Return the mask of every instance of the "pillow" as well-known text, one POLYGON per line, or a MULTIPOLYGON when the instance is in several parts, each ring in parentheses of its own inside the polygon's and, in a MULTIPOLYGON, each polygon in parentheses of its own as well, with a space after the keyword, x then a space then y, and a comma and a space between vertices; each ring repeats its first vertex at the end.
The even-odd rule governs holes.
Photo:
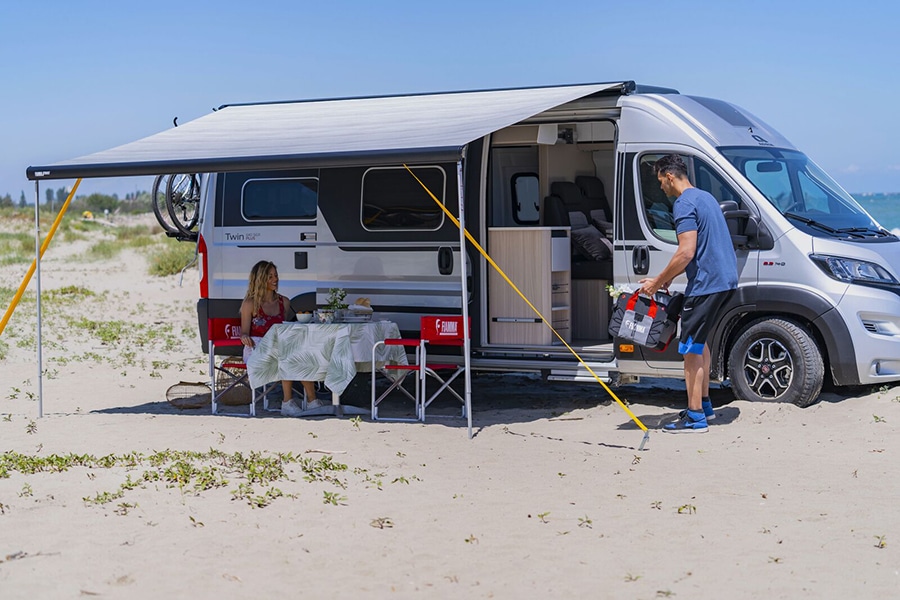
POLYGON ((573 246, 578 250, 580 254, 589 259, 600 261, 608 259, 612 256, 612 244, 603 234, 594 227, 590 225, 588 226, 571 232, 573 246))
POLYGON ((572 230, 580 229, 585 227, 589 225, 587 218, 585 214, 579 211, 568 212, 569 222, 572 230))

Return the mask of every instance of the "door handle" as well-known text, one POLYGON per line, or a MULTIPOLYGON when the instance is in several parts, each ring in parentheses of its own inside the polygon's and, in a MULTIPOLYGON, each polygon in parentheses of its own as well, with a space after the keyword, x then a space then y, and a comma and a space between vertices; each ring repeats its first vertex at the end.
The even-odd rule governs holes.
POLYGON ((437 256, 439 273, 443 275, 448 275, 452 274, 453 268, 453 255, 452 248, 448 247, 440 247, 437 256))
POLYGON ((649 250, 647 246, 635 246, 633 250, 632 260, 633 272, 637 275, 646 275, 649 271, 649 250))

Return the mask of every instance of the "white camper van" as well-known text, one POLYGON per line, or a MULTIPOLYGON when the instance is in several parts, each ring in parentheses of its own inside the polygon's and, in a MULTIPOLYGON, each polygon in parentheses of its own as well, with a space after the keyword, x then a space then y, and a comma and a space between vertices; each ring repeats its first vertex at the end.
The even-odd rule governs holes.
MULTIPOLYGON (((711 339, 713 381, 729 379, 739 399, 788 401, 804 407, 815 402, 823 385, 883 384, 900 380, 900 240, 883 228, 823 171, 779 133, 747 111, 725 101, 680 94, 675 90, 620 83, 226 106, 172 132, 168 162, 146 163, 147 172, 204 172, 197 238, 202 272, 198 313, 204 349, 207 314, 235 313, 253 263, 266 258, 278 264, 282 293, 291 297, 314 290, 322 304, 330 287, 344 287, 349 299, 368 297, 379 316, 398 322, 402 331, 415 334, 422 315, 459 314, 465 296, 471 321, 471 368, 541 372, 551 379, 579 381, 593 379, 471 246, 461 250, 457 228, 402 165, 406 164, 454 215, 462 195, 466 228, 596 373, 613 381, 632 381, 642 376, 682 378, 684 367, 673 343, 662 353, 618 342, 606 333, 612 304, 607 285, 636 289, 638 280, 660 272, 677 247, 671 212, 673 199, 663 195, 651 166, 662 155, 675 152, 685 158, 694 184, 717 197, 731 226, 740 274, 739 288, 720 312, 711 339), (464 295, 460 273, 464 264, 468 276, 464 295)), ((684 277, 674 281, 673 290, 684 289, 684 277)))

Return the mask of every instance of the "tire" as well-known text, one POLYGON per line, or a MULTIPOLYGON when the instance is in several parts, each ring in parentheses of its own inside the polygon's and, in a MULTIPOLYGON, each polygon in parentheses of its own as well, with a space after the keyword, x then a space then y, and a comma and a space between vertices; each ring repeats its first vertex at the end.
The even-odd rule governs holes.
POLYGON ((165 197, 167 210, 170 220, 181 234, 189 237, 193 235, 193 230, 197 223, 199 215, 200 187, 198 177, 193 174, 180 174, 169 177, 167 184, 165 197))
POLYGON ((735 395, 739 399, 754 401, 773 401, 790 402, 802 408, 814 404, 818 399, 824 380, 825 370, 821 352, 814 338, 805 328, 789 320, 777 318, 764 318, 750 323, 737 338, 729 353, 729 375, 735 395))
POLYGON ((167 191, 169 182, 171 175, 160 175, 155 178, 152 189, 151 196, 151 201, 154 214, 161 227, 168 233, 179 233, 178 229, 173 223, 167 207, 167 191))

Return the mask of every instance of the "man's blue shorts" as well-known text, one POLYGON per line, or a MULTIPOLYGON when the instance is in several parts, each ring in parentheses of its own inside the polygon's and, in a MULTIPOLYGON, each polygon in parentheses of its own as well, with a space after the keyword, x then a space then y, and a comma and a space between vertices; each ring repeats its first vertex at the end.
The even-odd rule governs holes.
POLYGON ((678 350, 680 354, 702 354, 709 334, 716 321, 719 309, 732 292, 731 290, 706 295, 686 297, 684 303, 681 314, 681 332, 678 350))

